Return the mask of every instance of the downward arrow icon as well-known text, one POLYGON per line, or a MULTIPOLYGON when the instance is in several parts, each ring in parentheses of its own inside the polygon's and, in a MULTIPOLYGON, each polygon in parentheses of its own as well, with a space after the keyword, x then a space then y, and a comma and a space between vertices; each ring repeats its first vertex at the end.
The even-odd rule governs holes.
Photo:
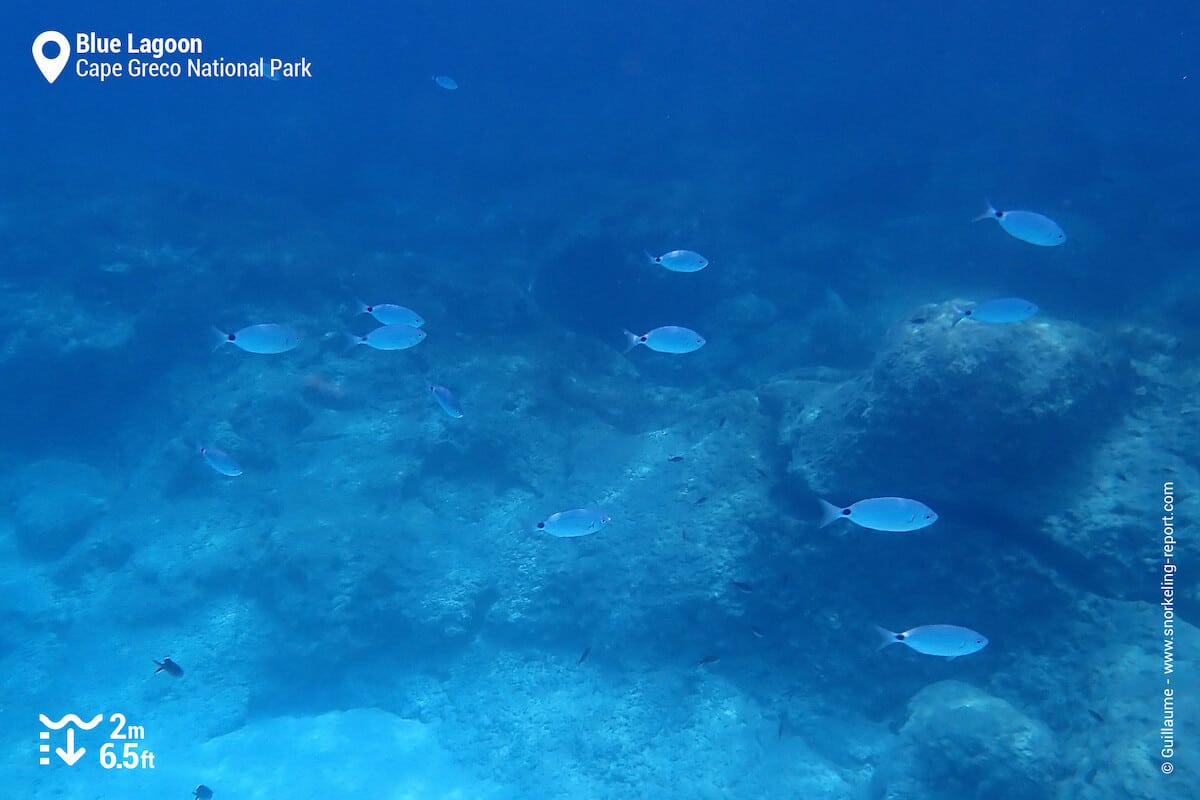
POLYGON ((86 753, 86 748, 80 748, 76 750, 74 744, 74 729, 69 727, 66 732, 67 740, 67 747, 65 751, 62 747, 56 748, 57 755, 69 766, 73 765, 86 753))

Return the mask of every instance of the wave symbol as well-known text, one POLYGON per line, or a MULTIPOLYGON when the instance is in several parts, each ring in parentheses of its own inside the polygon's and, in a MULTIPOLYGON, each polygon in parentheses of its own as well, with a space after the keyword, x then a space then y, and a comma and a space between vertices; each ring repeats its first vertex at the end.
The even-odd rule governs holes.
POLYGON ((72 713, 68 714, 57 721, 53 721, 44 714, 39 714, 39 719, 44 727, 54 730, 59 730, 69 724, 73 724, 82 730, 90 730, 96 727, 103 719, 103 714, 96 715, 89 723, 85 723, 80 717, 72 713))

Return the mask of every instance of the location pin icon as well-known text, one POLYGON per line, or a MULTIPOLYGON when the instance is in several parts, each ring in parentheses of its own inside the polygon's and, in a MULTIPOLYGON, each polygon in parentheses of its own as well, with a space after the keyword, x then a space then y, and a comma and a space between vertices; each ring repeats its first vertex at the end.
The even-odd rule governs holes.
POLYGON ((32 49, 33 56, 38 67, 48 82, 52 85, 62 72, 70 57, 70 49, 68 40, 62 33, 55 31, 45 31, 35 38, 32 49), (58 55, 52 58, 47 58, 44 53, 44 45, 51 42, 57 44, 59 49, 58 55))

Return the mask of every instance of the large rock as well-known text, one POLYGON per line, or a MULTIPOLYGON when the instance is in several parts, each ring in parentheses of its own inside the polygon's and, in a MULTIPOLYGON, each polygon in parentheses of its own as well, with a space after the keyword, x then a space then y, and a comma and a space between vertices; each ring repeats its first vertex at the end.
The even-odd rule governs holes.
POLYGON ((56 460, 43 460, 30 465, 17 475, 9 488, 15 495, 14 529, 19 547, 26 555, 45 560, 56 560, 83 538, 108 508, 109 483, 98 470, 81 463, 56 460))
POLYGON ((805 486, 839 504, 871 496, 906 495, 922 498, 944 514, 956 507, 964 516, 988 512, 994 520, 1034 518, 1053 498, 1088 437, 1115 422, 1119 393, 1123 391, 1119 360, 1098 334, 1069 322, 1041 317, 1014 325, 990 325, 967 320, 954 327, 951 304, 920 307, 892 329, 871 367, 861 376, 807 395, 780 383, 775 394, 781 405, 781 440, 790 451, 789 471, 805 486))
MULTIPOLYGON (((1161 548, 1161 522, 1166 482, 1174 483, 1176 494, 1200 483, 1200 468, 1195 457, 1200 448, 1200 425, 1196 425, 1196 397, 1200 395, 1200 367, 1190 353, 1182 353, 1178 341, 1152 330, 1130 327, 1120 332, 1121 346, 1133 355, 1134 402, 1118 424, 1096 439, 1086 462, 1073 472, 1071 490, 1064 493, 1036 530, 1043 560, 1054 561, 1059 570, 1098 595, 1137 599, 1145 597, 1143 584, 1128 579, 1132 554, 1144 558, 1161 548)), ((1200 557, 1200 543, 1195 537, 1177 536, 1176 558, 1193 562, 1200 557)), ((1180 608, 1194 608, 1200 593, 1200 584, 1181 582, 1177 588, 1180 608)))
POLYGON ((891 798, 1020 798, 1027 800, 1055 797, 1055 782, 1062 772, 1056 765, 1055 738, 1047 726, 1027 716, 1007 702, 961 682, 950 680, 934 684, 920 691, 910 702, 908 719, 900 730, 900 752, 884 772, 885 796, 891 798))

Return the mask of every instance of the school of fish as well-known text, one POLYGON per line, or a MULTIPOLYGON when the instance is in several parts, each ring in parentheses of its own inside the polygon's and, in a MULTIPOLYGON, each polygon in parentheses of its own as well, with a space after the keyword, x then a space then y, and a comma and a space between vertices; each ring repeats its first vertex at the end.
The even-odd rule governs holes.
MULTIPOLYGON (((821 528, 843 519, 863 529, 887 533, 907 533, 925 530, 939 520, 936 511, 916 499, 882 496, 862 499, 842 507, 818 498, 821 528)), ((426 339, 425 319, 407 306, 391 303, 370 304, 356 301, 357 315, 368 315, 379 325, 363 335, 344 333, 348 350, 362 346, 381 351, 401 351, 415 347, 426 339)), ((877 626, 880 649, 900 642, 916 653, 952 659, 978 652, 987 646, 988 638, 970 628, 939 622, 915 626, 899 633, 877 626)), ((305 339, 287 324, 268 322, 248 325, 230 333, 214 327, 216 349, 229 345, 251 354, 278 355, 297 349, 305 339)), ((1068 240, 1065 232, 1051 217, 1029 210, 998 210, 989 203, 975 221, 993 220, 1012 238, 1039 247, 1061 246, 1068 240)), ((605 509, 585 506, 551 513, 528 527, 533 533, 557 539, 570 539, 595 535, 608 528, 614 519, 605 509)), ((640 334, 625 330, 626 354, 639 347, 661 354, 680 355, 695 353, 707 343, 702 335, 687 327, 669 323, 640 334)), ((965 321, 988 324, 1015 324, 1029 319, 1040 311, 1037 305, 1023 298, 1007 297, 988 300, 963 309, 955 305, 952 328, 965 321)), ((646 254, 648 264, 678 274, 701 272, 711 264, 706 257, 691 249, 674 249, 658 255, 646 254)), ((211 445, 200 444, 194 449, 214 472, 230 478, 244 474, 234 456, 211 445)), ((463 406, 448 387, 431 382, 426 389, 442 412, 454 421, 464 419, 463 406)), ((432 80, 440 89, 458 90, 458 82, 446 75, 435 75, 432 80)), ((159 669, 178 669, 168 658, 159 669)), ((720 659, 714 655, 701 661, 702 665, 715 663, 720 659)), ((740 591, 749 591, 749 584, 733 581, 740 591)))

